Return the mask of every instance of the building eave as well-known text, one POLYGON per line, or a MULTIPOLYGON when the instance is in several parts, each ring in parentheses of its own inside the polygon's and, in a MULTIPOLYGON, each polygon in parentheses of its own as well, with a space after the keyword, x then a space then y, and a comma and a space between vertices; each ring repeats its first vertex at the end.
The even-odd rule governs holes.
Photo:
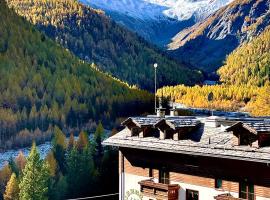
POLYGON ((172 153, 182 154, 195 156, 212 157, 226 159, 238 160, 245 161, 262 163, 269 164, 270 166, 270 160, 266 159, 257 159, 247 158, 239 156, 231 156, 218 154, 208 153, 202 152, 204 153, 192 151, 174 150, 173 148, 169 148, 165 150, 160 148, 150 147, 150 146, 146 148, 142 146, 127 144, 122 144, 110 142, 103 141, 102 145, 107 146, 111 146, 119 148, 128 148, 144 150, 149 151, 163 152, 172 153))

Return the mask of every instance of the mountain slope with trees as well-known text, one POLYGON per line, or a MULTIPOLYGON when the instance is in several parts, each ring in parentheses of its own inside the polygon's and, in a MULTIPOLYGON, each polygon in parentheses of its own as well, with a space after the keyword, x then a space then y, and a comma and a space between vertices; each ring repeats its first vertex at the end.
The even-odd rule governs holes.
MULTIPOLYGON (((92 66, 82 61, 40 32, 31 24, 14 12, 9 9, 4 1, 0 1, 0 19, 1 23, 0 30, 0 133, 0 147, 9 138, 26 129, 31 130, 38 130, 38 134, 43 137, 42 133, 52 126, 57 125, 62 128, 66 129, 74 127, 80 128, 90 126, 91 122, 101 120, 107 125, 113 122, 119 117, 148 111, 152 104, 153 96, 146 92, 132 88, 125 84, 113 78, 98 71, 92 66)), ((31 133, 29 136, 30 139, 35 136, 31 133)), ((21 138, 19 141, 24 142, 21 138)), ((26 134, 22 133, 22 137, 26 134)))
POLYGON ((223 62, 228 54, 229 54, 241 44, 246 41, 250 40, 255 36, 259 35, 270 23, 270 0, 236 0, 227 6, 222 8, 202 22, 196 24, 190 28, 184 30, 175 36, 172 42, 169 46, 170 52, 176 58, 208 72, 215 72, 218 68, 222 66, 223 62))
POLYGON ((250 85, 261 86, 265 85, 265 83, 269 82, 270 72, 270 25, 263 33, 249 42, 245 43, 238 48, 231 54, 227 58, 224 66, 219 69, 220 80, 227 84, 234 84, 238 85, 245 84, 250 85))
POLYGON ((191 107, 226 110, 243 110, 248 111, 255 116, 270 116, 270 87, 269 83, 270 79, 270 26, 268 26, 259 36, 255 37, 249 42, 245 42, 228 56, 224 65, 218 71, 222 85, 210 86, 202 86, 188 87, 181 85, 173 87, 164 87, 158 91, 159 96, 164 96, 173 100, 191 107), (213 92, 214 96, 213 102, 209 102, 207 99, 208 94, 213 92))
POLYGON ((153 82, 154 78, 153 67, 153 63, 159 63, 159 68, 158 79, 160 86, 165 85, 170 85, 180 83, 191 85, 201 80, 201 74, 195 70, 191 70, 183 65, 176 62, 169 58, 160 51, 149 44, 132 32, 125 29, 114 22, 100 10, 95 10, 76 1, 72 0, 47 0, 41 1, 33 0, 7 0, 9 6, 13 8, 18 14, 23 16, 32 23, 40 30, 66 48, 82 59, 88 62, 95 62, 101 70, 129 83, 129 84, 138 86, 143 89, 148 89, 153 90, 154 86, 153 82))

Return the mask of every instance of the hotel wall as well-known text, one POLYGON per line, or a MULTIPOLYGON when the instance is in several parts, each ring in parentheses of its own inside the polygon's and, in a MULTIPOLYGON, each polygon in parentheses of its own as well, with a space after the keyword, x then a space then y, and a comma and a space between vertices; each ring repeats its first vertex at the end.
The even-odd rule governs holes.
MULTIPOLYGON (((226 193, 230 193, 235 197, 239 197, 239 183, 230 181, 223 180, 222 189, 215 189, 215 181, 213 178, 209 178, 194 176, 183 174, 170 172, 170 180, 172 184, 179 184, 180 188, 179 193, 179 199, 184 200, 186 199, 186 189, 194 190, 199 191, 199 200, 214 200, 214 197, 220 194, 226 193)), ((125 158, 124 161, 124 173, 121 173, 124 178, 125 187, 124 188, 124 194, 131 189, 135 189, 140 191, 140 185, 137 183, 140 181, 149 179, 149 169, 140 167, 132 166, 130 162, 125 158)), ((256 200, 270 200, 270 188, 255 186, 256 200)), ((154 181, 158 181, 158 170, 153 170, 154 181)), ((144 200, 148 200, 148 198, 144 198, 144 200)))

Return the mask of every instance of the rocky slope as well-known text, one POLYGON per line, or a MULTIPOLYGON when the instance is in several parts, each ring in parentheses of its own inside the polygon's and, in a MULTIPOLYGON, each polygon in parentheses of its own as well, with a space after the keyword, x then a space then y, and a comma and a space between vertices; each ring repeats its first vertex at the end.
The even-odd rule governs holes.
POLYGON ((193 65, 208 72, 213 72, 221 66, 227 55, 231 53, 236 48, 245 41, 247 41, 261 33, 270 23, 270 0, 236 0, 224 8, 222 8, 207 18, 202 22, 198 23, 191 27, 180 32, 174 37, 172 42, 169 46, 170 53, 177 58, 193 65))
POLYGON ((88 4, 96 8, 102 9, 116 21, 134 31, 149 41, 162 47, 168 44, 172 37, 183 28, 188 27, 210 15, 210 14, 232 1, 233 0, 81 0, 84 4, 88 4))

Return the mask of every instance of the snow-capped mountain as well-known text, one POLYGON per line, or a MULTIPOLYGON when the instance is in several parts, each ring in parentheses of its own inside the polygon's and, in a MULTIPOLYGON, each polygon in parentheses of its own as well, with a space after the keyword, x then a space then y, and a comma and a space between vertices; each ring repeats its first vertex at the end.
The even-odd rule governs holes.
POLYGON ((205 18, 221 7, 222 7, 234 0, 81 0, 81 2, 95 8, 103 10, 117 22, 136 32, 143 37, 151 42, 164 47, 168 44, 173 36, 183 29, 193 25, 197 22, 205 18))
POLYGON ((233 1, 234 0, 81 0, 82 2, 103 10, 116 12, 127 15, 131 17, 143 19, 145 20, 150 19, 159 19, 164 16, 170 18, 176 19, 180 21, 188 20, 193 17, 199 20, 205 18, 210 14, 217 10, 221 7, 233 1))

